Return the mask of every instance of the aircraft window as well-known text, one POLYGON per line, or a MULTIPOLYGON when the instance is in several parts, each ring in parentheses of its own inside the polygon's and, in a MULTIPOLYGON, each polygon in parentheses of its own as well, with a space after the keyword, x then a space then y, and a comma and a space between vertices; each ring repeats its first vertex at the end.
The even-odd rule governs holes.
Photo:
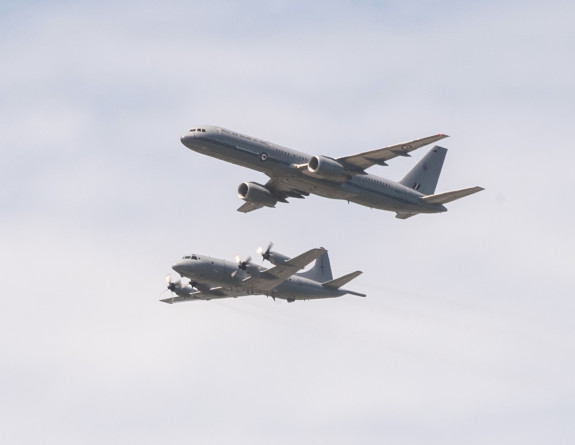
POLYGON ((195 129, 191 129, 190 132, 194 132, 197 130, 195 129))
POLYGON ((198 260, 198 257, 196 255, 192 255, 191 258, 191 259, 198 260))
POLYGON ((202 132, 206 132, 206 130, 205 129, 201 129, 202 132))

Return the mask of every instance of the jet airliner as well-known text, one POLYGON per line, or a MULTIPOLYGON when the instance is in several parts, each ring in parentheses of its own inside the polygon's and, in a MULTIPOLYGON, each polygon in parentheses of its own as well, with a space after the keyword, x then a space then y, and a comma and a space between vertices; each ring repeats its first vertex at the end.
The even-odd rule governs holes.
POLYGON ((480 191, 482 187, 474 187, 435 194, 435 190, 448 149, 435 145, 398 183, 369 173, 365 170, 374 165, 386 166, 389 160, 399 156, 409 157, 411 151, 440 140, 448 136, 440 134, 353 155, 335 158, 322 155, 310 155, 217 126, 205 125, 192 129, 181 137, 181 142, 191 150, 264 173, 270 178, 265 184, 254 182, 244 182, 238 186, 238 196, 246 202, 236 210, 246 213, 264 207, 274 207, 279 202, 286 203, 288 198, 303 198, 312 194, 328 198, 344 200, 372 208, 396 212, 396 218, 405 219, 420 213, 438 213, 448 211, 444 204, 480 191))

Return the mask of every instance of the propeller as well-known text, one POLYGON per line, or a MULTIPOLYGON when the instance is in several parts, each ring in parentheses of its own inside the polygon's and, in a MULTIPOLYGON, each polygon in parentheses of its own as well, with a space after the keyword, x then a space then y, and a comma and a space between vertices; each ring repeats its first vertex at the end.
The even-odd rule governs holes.
POLYGON ((240 255, 236 255, 235 259, 237 264, 238 264, 238 269, 231 273, 232 279, 237 274, 239 270, 246 270, 248 266, 251 262, 251 257, 249 257, 244 261, 241 260, 241 256, 240 255))
POLYGON ((176 281, 172 281, 171 276, 171 274, 167 274, 166 276, 167 288, 168 289, 173 292, 177 288, 181 287, 181 279, 178 278, 176 281))
POLYGON ((262 263, 263 261, 264 260, 268 260, 269 262, 271 255, 270 253, 274 243, 270 242, 267 247, 265 251, 261 248, 263 247, 258 247, 257 252, 257 253, 262 256, 262 263))

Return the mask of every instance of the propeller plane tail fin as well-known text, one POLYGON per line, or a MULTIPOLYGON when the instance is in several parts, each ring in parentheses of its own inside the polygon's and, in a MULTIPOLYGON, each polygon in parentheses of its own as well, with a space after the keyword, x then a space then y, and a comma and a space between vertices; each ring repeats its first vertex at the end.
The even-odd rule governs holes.
POLYGON ((300 273, 298 275, 309 279, 323 283, 333 280, 330 262, 327 249, 315 262, 313 266, 310 270, 300 273))

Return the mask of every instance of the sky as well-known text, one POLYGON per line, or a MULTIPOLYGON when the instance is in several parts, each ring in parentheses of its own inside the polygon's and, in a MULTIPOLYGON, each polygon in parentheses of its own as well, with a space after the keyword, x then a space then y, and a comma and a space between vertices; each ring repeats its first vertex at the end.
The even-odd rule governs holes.
MULTIPOLYGON (((575 273, 574 199, 575 131, 575 5, 568 1, 254 1, 4 1, 0 2, 0 148, 0 265, 2 269, 0 315, 0 435, 6 443, 93 444, 107 443, 312 444, 572 444, 575 438, 575 273), (439 133, 451 135, 441 143, 449 149, 437 192, 481 185, 486 191, 449 204, 447 213, 396 220, 392 214, 315 196, 247 214, 238 213, 237 185, 245 181, 266 181, 263 174, 191 152, 178 140, 188 129, 205 124, 218 125, 314 155, 344 156, 439 133), (182 255, 199 253, 232 260, 236 254, 256 256, 256 249, 272 241, 276 251, 292 256, 321 245, 329 250, 334 277, 359 269, 365 272, 348 286, 368 296, 292 303, 259 296, 165 306, 165 275, 182 255)), ((397 181, 425 154, 425 149, 369 171, 397 181)))

